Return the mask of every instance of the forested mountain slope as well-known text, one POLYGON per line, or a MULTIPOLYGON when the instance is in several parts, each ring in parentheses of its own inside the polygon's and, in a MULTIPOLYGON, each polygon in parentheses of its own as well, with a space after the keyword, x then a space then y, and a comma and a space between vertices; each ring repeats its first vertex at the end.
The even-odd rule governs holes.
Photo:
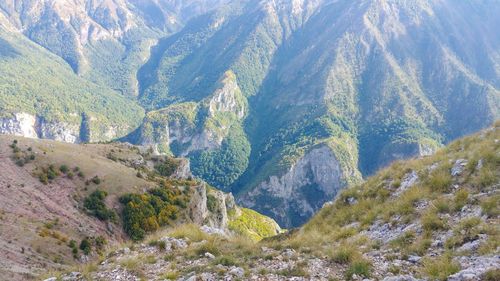
POLYGON ((143 106, 155 109, 168 106, 149 115, 141 129, 139 142, 159 145, 157 150, 190 156, 196 174, 217 185, 237 193, 240 202, 266 212, 287 226, 301 224, 324 203, 325 198, 332 198, 343 186, 360 181, 361 175, 368 175, 395 160, 418 154, 429 154, 443 143, 491 124, 499 115, 499 54, 500 36, 493 30, 497 23, 498 3, 433 1, 251 1, 247 5, 226 7, 190 23, 180 32, 162 42, 144 68, 147 73, 139 98, 143 106), (236 81, 221 85, 229 73, 236 81), (233 135, 242 127, 245 134, 233 135))
MULTIPOLYGON (((81 85, 57 90, 48 83, 48 92, 62 92, 60 100, 78 101, 72 93, 86 87, 99 87, 87 91, 99 96, 110 93, 106 111, 98 106, 102 103, 98 97, 95 108, 72 108, 64 103, 46 104, 47 110, 15 105, 1 111, 19 114, 26 112, 40 116, 58 116, 58 122, 72 116, 74 127, 64 136, 90 131, 91 137, 58 137, 61 133, 30 135, 67 141, 102 140, 126 136, 123 140, 152 147, 155 152, 189 157, 194 174, 213 185, 234 193, 241 204, 258 209, 287 227, 301 225, 340 190, 396 160, 415 155, 427 155, 443 144, 492 124, 500 115, 500 35, 496 29, 499 24, 500 4, 499 0, 483 1, 423 0, 411 1, 370 0, 352 1, 303 0, 179 1, 153 0, 76 0, 67 2, 14 0, 1 3, 0 24, 5 27, 5 37, 14 37, 43 47, 55 56, 41 55, 66 61, 63 73, 81 81, 81 85), (113 118, 119 119, 109 133, 108 121, 87 124, 86 120, 113 118), (141 125, 142 113, 137 104, 146 110, 141 125), (118 93, 130 100, 118 99, 118 93), (106 125, 96 129, 97 123, 106 125)), ((18 120, 34 118, 21 115, 2 119, 1 132, 27 135, 31 126, 18 120)), ((39 90, 30 90, 26 98, 10 98, 7 91, 0 92, 0 98, 31 103, 39 99, 39 90)), ((2 70, 2 79, 25 75, 2 70)), ((2 48, 2 54, 13 53, 7 48, 2 48)), ((10 90, 23 92, 23 87, 10 90)))

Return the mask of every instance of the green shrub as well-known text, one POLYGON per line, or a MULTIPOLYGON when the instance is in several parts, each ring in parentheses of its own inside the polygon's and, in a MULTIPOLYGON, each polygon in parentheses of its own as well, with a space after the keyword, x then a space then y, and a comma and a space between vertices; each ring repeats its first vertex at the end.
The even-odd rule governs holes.
POLYGON ((59 169, 61 173, 62 172, 64 174, 66 174, 69 170, 68 166, 63 164, 64 165, 61 165, 59 169))
POLYGON ((177 219, 180 205, 176 205, 176 202, 186 201, 185 195, 178 189, 163 187, 151 189, 147 194, 124 194, 119 200, 124 206, 122 213, 124 228, 125 232, 135 241, 143 239, 146 233, 155 231, 161 226, 168 225, 171 220, 177 219))
POLYGON ((179 166, 179 160, 177 160, 173 158, 167 158, 167 159, 160 163, 156 165, 155 164, 155 168, 159 174, 166 177, 170 177, 177 169, 179 166))
POLYGON ((68 245, 70 248, 76 248, 76 241, 74 240, 70 240, 70 241, 68 245))
POLYGON ((101 180, 97 175, 95 176, 91 179, 91 183, 92 182, 97 185, 99 185, 101 182, 101 180))
POLYGON ((39 179, 43 184, 47 184, 51 181, 55 179, 59 176, 59 172, 56 169, 54 165, 48 165, 50 166, 41 168, 41 170, 38 175, 39 179))
POLYGON ((40 174, 39 177, 40 182, 46 185, 46 184, 50 183, 49 182, 47 174, 43 173, 44 174, 40 174))
POLYGON ((212 194, 208 194, 207 197, 207 207, 210 212, 215 212, 217 209, 218 205, 217 200, 212 194))
POLYGON ((85 255, 89 255, 91 253, 92 247, 89 238, 84 238, 81 242, 79 246, 80 250, 82 250, 85 255))
POLYGON ((84 203, 84 207, 94 216, 101 220, 105 221, 109 220, 115 222, 116 222, 116 213, 106 207, 104 200, 108 194, 106 192, 98 189, 93 192, 87 197, 85 198, 84 203))
POLYGON ((98 252, 102 252, 103 251, 106 244, 107 244, 107 240, 103 236, 99 236, 94 239, 94 244, 98 252))
POLYGON ((45 170, 47 171, 45 171, 49 180, 53 180, 53 179, 57 178, 57 177, 59 174, 56 170, 54 165, 49 165, 49 167, 45 170))

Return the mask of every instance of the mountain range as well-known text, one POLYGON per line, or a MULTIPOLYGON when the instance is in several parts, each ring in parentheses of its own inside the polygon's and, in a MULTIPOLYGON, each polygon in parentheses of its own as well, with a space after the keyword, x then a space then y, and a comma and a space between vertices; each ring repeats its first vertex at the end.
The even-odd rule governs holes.
POLYGON ((0 2, 0 132, 76 143, 122 141, 151 148, 154 153, 189 158, 193 175, 224 191, 234 193, 238 203, 272 217, 282 226, 289 228, 303 224, 342 189, 349 185, 361 183, 363 179, 396 160, 418 155, 430 155, 443 144, 486 127, 500 117, 500 17, 500 1, 404 0, 242 0, 238 1, 102 0, 41 1, 9 0, 0 2))

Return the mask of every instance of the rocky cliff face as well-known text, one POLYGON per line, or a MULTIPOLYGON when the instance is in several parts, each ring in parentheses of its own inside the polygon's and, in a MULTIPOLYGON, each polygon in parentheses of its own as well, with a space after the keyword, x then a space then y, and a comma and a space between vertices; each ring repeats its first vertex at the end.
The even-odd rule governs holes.
POLYGON ((0 118, 0 133, 4 134, 8 134, 33 138, 37 138, 37 131, 35 127, 36 120, 35 116, 25 113, 16 113, 11 115, 13 117, 8 117, 0 118))
POLYGON ((193 152, 204 150, 214 150, 219 148, 224 140, 226 138, 233 123, 238 123, 246 115, 246 102, 237 83, 235 75, 231 72, 227 72, 220 80, 212 95, 197 103, 192 102, 174 105, 161 110, 149 113, 145 120, 139 133, 138 142, 142 145, 154 147, 158 153, 171 152, 178 156, 186 157, 193 152))
POLYGON ((233 196, 229 193, 227 194, 215 189, 209 189, 205 183, 204 183, 196 187, 189 205, 190 217, 193 221, 195 223, 199 225, 205 225, 214 228, 219 229, 224 232, 228 232, 229 212, 236 212, 237 207, 233 196))
POLYGON ((0 134, 8 134, 32 138, 50 139, 60 141, 72 143, 76 143, 80 142, 80 126, 61 122, 47 122, 42 118, 26 113, 15 113, 10 117, 0 118, 0 134))
POLYGON ((54 121, 49 121, 42 117, 22 112, 10 114, 6 117, 0 118, 0 134, 7 134, 32 138, 49 139, 63 142, 72 143, 91 142, 108 141, 114 139, 122 132, 123 128, 117 125, 105 126, 103 127, 98 124, 98 120, 93 119, 87 120, 84 116, 75 118, 78 123, 73 123, 54 121))
POLYGON ((339 191, 346 186, 345 173, 333 152, 326 144, 312 149, 303 156, 282 175, 273 175, 267 180, 262 182, 255 188, 242 196, 239 200, 241 204, 268 214, 277 220, 280 225, 287 226, 300 225, 307 221, 307 219, 318 211, 326 201, 333 199, 339 191))

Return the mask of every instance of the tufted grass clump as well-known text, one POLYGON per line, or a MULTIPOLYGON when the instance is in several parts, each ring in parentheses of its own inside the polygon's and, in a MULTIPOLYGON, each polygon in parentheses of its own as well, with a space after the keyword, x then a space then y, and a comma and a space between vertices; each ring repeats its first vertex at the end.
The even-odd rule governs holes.
POLYGON ((233 266, 237 265, 238 264, 235 258, 229 255, 223 255, 218 257, 212 262, 216 265, 233 266))
POLYGON ((198 246, 194 249, 194 253, 198 256, 201 256, 205 254, 205 253, 209 253, 215 256, 219 256, 221 253, 218 243, 220 243, 221 242, 216 239, 209 239, 211 240, 205 242, 198 246))
POLYGON ((496 281, 500 280, 500 269, 496 268, 497 269, 491 269, 484 273, 482 277, 482 280, 485 281, 496 281))
POLYGON ((470 241, 473 241, 481 231, 480 227, 479 227, 481 223, 481 219, 476 217, 472 217, 470 218, 466 218, 462 220, 454 230, 454 235, 448 239, 445 243, 445 248, 452 249, 470 241))
POLYGON ((332 251, 330 255, 333 262, 341 264, 348 264, 361 255, 353 248, 353 247, 346 244, 342 244, 332 251))
POLYGON ((443 193, 448 192, 450 187, 452 183, 452 178, 450 172, 449 166, 447 165, 443 165, 442 167, 438 167, 435 171, 431 172, 425 182, 426 185, 431 188, 431 190, 443 193))
POLYGON ((446 254, 436 258, 428 258, 424 259, 423 264, 423 269, 422 267, 423 274, 430 278, 432 280, 440 280, 445 281, 451 275, 459 271, 460 267, 458 263, 454 262, 451 255, 446 254))
POLYGON ((194 224, 184 224, 174 228, 169 234, 169 236, 179 239, 182 238, 186 238, 193 242, 198 242, 209 239, 210 236, 204 232, 200 230, 198 226, 194 224))
POLYGON ((434 210, 429 210, 421 216, 421 223, 424 230, 428 232, 432 232, 438 230, 442 230, 447 228, 446 222, 440 218, 439 217, 434 210))
POLYGON ((346 272, 345 271, 345 276, 346 280, 352 280, 354 275, 360 276, 365 278, 369 278, 371 275, 372 266, 370 262, 366 260, 362 259, 358 259, 360 260, 353 261, 349 266, 346 272))
POLYGON ((482 209, 482 213, 486 215, 491 218, 498 216, 500 213, 499 207, 500 205, 500 195, 494 195, 492 196, 487 198, 483 200, 480 204, 480 205, 482 209))
POLYGON ((468 203, 469 193, 466 189, 462 188, 455 193, 454 200, 454 211, 457 212, 459 211, 468 203))

